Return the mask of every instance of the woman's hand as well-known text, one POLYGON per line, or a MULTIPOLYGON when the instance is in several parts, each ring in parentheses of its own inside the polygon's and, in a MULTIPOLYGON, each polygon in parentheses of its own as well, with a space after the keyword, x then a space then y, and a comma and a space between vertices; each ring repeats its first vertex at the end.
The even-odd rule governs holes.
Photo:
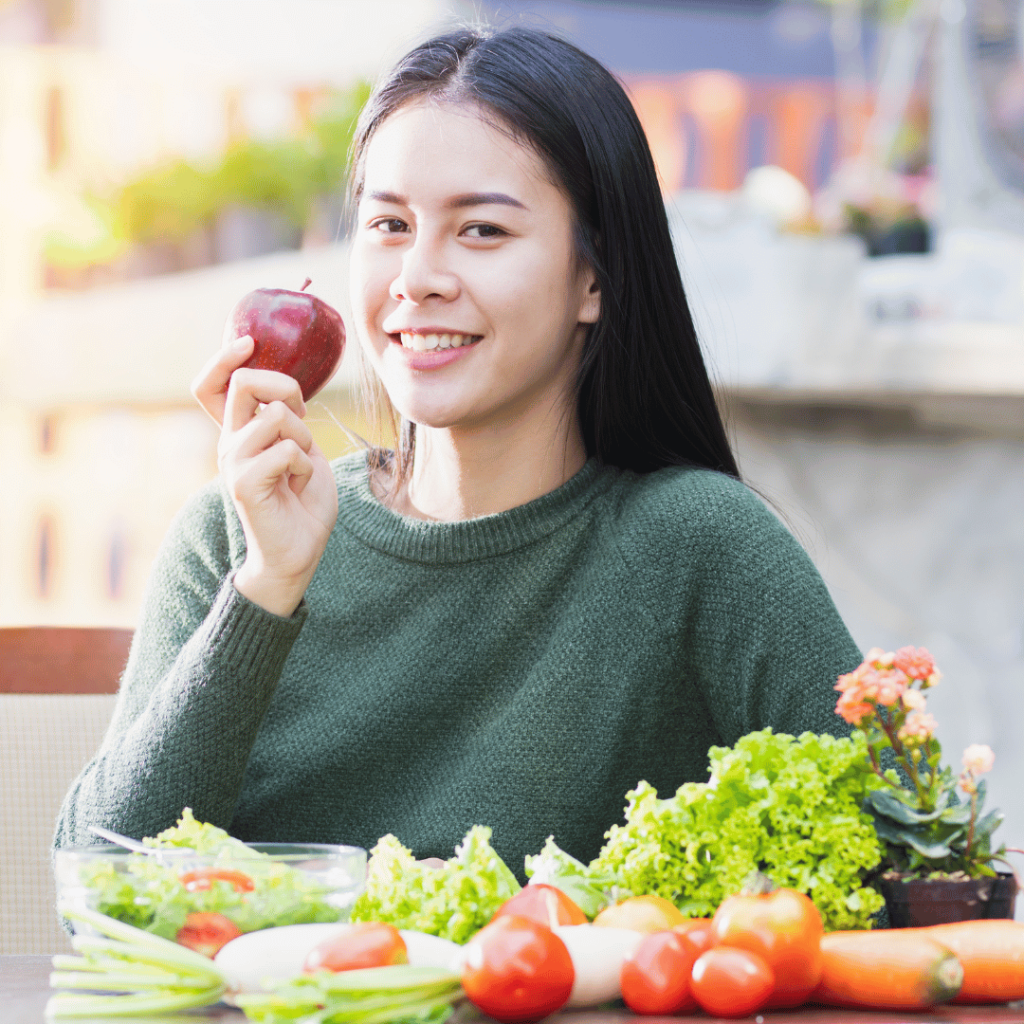
POLYGON ((337 489, 329 464, 303 421, 306 410, 298 383, 286 374, 243 367, 252 352, 253 340, 244 336, 216 353, 191 385, 194 396, 221 428, 217 462, 241 521, 247 544, 246 559, 235 575, 234 584, 239 593, 274 614, 290 616, 299 605, 320 560, 337 515, 337 489))

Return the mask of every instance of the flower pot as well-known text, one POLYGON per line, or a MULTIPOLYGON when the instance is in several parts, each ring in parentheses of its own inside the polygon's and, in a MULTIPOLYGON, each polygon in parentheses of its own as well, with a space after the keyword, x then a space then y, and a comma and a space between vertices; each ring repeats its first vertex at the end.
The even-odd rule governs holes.
POLYGON ((881 878, 877 884, 885 900, 891 927, 915 927, 952 922, 988 918, 1013 918, 1017 886, 1014 874, 1000 873, 994 878, 990 877, 962 880, 881 878))

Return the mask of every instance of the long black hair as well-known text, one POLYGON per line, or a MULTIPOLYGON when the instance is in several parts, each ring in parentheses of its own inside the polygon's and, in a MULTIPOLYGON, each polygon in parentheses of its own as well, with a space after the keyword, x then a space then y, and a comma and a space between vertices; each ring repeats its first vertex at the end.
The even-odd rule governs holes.
MULTIPOLYGON (((477 105, 495 126, 536 150, 565 194, 574 213, 576 257, 594 270, 600 290, 601 316, 587 331, 577 383, 577 410, 587 454, 603 463, 645 473, 670 465, 701 466, 740 477, 714 395, 679 272, 653 159, 642 126, 624 89, 604 66, 574 45, 544 32, 516 27, 494 32, 461 29, 431 39, 409 52, 372 94, 361 115, 353 145, 352 199, 358 201, 362 183, 362 156, 377 127, 403 104, 424 96, 477 105)), ((406 424, 401 447, 411 447, 413 432, 406 424)))

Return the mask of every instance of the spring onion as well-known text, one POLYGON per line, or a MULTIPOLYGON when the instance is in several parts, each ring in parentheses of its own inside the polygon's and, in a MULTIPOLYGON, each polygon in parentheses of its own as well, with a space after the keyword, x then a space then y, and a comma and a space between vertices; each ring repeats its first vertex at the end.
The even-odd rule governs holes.
POLYGON ((337 973, 321 972, 280 984, 273 993, 253 993, 237 996, 237 1002, 249 1019, 259 1024, 287 1024, 299 1020, 306 1024, 392 1024, 399 1021, 415 1021, 419 1024, 442 1024, 463 994, 459 975, 451 970, 422 966, 396 965, 386 967, 351 970, 337 973))
POLYGON ((175 943, 86 908, 66 906, 60 912, 70 920, 90 926, 98 935, 75 934, 71 945, 80 956, 54 956, 50 983, 52 988, 87 990, 83 993, 57 992, 46 1004, 47 1017, 90 1017, 99 1018, 168 1013, 210 1005, 219 1001, 226 987, 222 972, 207 958, 175 943))

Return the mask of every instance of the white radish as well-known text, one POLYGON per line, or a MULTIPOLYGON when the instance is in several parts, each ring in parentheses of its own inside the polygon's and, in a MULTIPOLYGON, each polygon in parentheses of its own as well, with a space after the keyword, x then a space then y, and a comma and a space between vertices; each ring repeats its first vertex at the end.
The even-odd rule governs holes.
POLYGON ((620 975, 623 961, 633 953, 644 937, 643 933, 617 928, 596 927, 590 924, 556 926, 553 930, 566 945, 571 957, 575 973, 575 981, 566 1007, 592 1007, 621 997, 620 975))
MULTIPOLYGON (((290 925, 269 928, 244 934, 224 945, 214 958, 214 963, 224 972, 228 987, 226 998, 240 993, 265 991, 282 981, 302 976, 306 956, 319 944, 339 936, 352 927, 348 924, 323 923, 290 925)), ((462 947, 446 939, 414 931, 399 930, 406 945, 409 963, 418 966, 433 966, 451 969, 462 947)))

